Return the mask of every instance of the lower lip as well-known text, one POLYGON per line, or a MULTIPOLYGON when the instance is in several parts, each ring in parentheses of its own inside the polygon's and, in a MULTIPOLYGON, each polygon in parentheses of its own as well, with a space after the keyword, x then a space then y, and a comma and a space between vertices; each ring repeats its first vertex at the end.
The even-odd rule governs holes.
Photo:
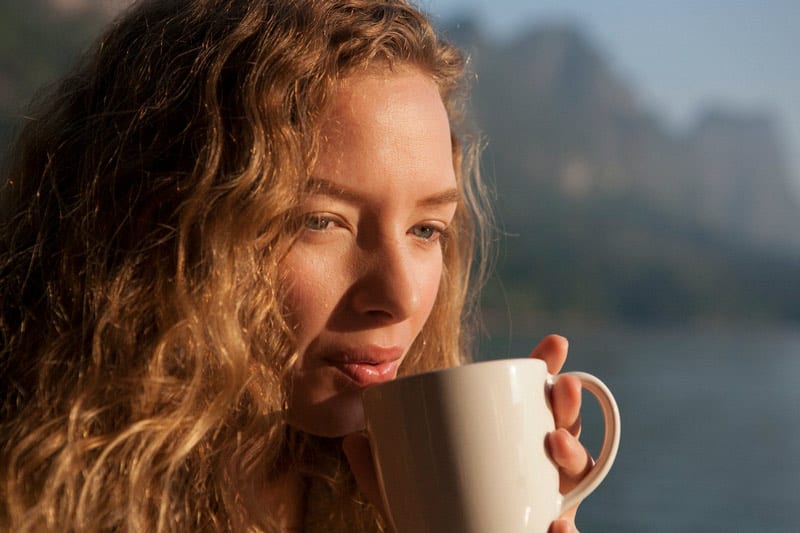
POLYGON ((398 360, 377 364, 350 362, 333 362, 332 365, 338 369, 353 381, 364 386, 380 383, 392 380, 396 376, 400 361, 398 360))

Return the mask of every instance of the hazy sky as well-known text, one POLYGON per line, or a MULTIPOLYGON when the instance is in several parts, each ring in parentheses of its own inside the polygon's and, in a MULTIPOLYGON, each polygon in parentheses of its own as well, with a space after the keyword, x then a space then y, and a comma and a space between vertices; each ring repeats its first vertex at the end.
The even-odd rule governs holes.
POLYGON ((659 113, 677 127, 685 127, 702 105, 713 102, 745 110, 767 110, 780 118, 787 143, 787 154, 800 192, 800 40, 800 0, 418 0, 418 4, 436 18, 445 18, 457 13, 472 12, 486 30, 499 37, 511 35, 521 27, 547 21, 569 21, 578 25, 612 62, 613 68, 633 86, 645 105, 659 113))

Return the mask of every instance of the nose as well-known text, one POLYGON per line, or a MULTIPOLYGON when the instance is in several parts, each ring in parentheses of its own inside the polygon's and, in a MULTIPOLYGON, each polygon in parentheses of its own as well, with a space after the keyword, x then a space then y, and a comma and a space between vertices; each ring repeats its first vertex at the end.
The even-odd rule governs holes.
POLYGON ((424 273, 418 271, 413 252, 397 240, 385 241, 378 246, 362 250, 360 260, 362 264, 361 275, 351 291, 351 304, 354 311, 362 316, 367 316, 377 320, 391 322, 402 321, 415 313, 421 302, 421 283, 424 273))

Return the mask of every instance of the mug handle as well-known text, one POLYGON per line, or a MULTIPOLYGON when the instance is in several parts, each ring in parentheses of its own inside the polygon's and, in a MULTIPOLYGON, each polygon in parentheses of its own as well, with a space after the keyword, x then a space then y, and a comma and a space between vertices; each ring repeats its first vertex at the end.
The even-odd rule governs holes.
MULTIPOLYGON (((617 454, 620 438, 620 415, 616 401, 607 386, 595 376, 582 372, 569 372, 561 375, 570 375, 579 379, 583 387, 592 393, 600 405, 604 420, 605 428, 603 445, 595 464, 584 479, 574 488, 560 498, 559 512, 569 509, 577 505, 597 488, 609 472, 617 454)), ((551 376, 548 379, 550 386, 554 381, 555 377, 551 376)))

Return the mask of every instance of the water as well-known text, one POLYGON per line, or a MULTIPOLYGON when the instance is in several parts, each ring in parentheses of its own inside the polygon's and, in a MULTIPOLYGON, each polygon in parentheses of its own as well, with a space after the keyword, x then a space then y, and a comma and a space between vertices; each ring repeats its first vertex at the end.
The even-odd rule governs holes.
MULTIPOLYGON (((615 394, 622 415, 622 440, 616 464, 602 486, 580 506, 577 523, 583 533, 611 531, 645 533, 800 532, 800 328, 700 330, 674 329, 578 332, 560 331, 570 338, 570 356, 565 370, 584 370, 599 376, 615 394)), ((584 395, 584 442, 596 453, 601 441, 600 413, 590 395, 584 395)), ((497 357, 526 355, 537 341, 519 338, 489 342, 482 350, 497 357)))

